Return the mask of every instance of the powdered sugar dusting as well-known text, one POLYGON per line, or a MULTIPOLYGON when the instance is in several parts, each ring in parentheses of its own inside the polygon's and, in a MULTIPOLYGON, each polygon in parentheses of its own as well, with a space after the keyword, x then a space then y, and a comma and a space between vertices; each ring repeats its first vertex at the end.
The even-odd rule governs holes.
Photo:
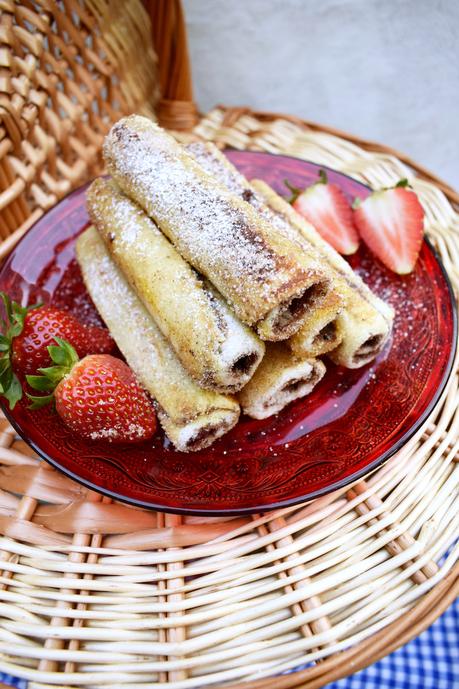
POLYGON ((274 306, 297 292, 303 280, 307 283, 309 277, 295 259, 295 249, 287 241, 280 242, 277 234, 268 223, 261 221, 249 205, 237 199, 202 170, 193 158, 180 148, 171 137, 145 118, 131 116, 115 124, 105 141, 104 154, 109 170, 122 187, 153 217, 185 258, 201 272, 206 275, 233 305, 249 324, 261 318, 274 306))
POLYGON ((206 172, 211 175, 226 187, 229 191, 245 200, 273 227, 281 234, 306 252, 316 254, 316 251, 311 243, 306 240, 286 219, 269 208, 262 196, 237 169, 218 149, 213 143, 194 142, 185 146, 186 149, 206 172))
MULTIPOLYGON (((355 352, 359 354, 359 362, 370 361, 382 348, 390 334, 392 326, 393 314, 391 307, 373 293, 358 274, 354 273, 351 267, 315 230, 298 216, 299 227, 292 223, 290 216, 297 213, 288 206, 285 213, 281 212, 280 207, 271 208, 263 194, 265 188, 268 195, 270 188, 259 182, 261 191, 250 183, 212 143, 199 143, 188 144, 187 149, 205 170, 216 177, 234 193, 243 197, 283 235, 288 237, 306 251, 315 253, 321 263, 330 265, 335 282, 335 286, 351 296, 345 311, 338 314, 339 325, 344 337, 345 343, 338 350, 338 356, 344 356, 348 365, 352 358, 354 349, 349 346, 352 341, 355 352), (378 343, 368 352, 365 360, 358 348, 371 336, 379 338, 378 343)), ((306 322, 304 332, 308 327, 306 322)))
POLYGON ((155 399, 161 411, 158 415, 172 442, 177 445, 179 434, 190 425, 193 433, 197 423, 205 424, 211 416, 216 425, 220 424, 228 430, 236 423, 240 410, 233 399, 218 393, 200 388, 185 371, 169 344, 117 268, 93 227, 84 233, 77 242, 77 253, 86 285, 96 306, 129 365, 138 379, 155 399))
POLYGON ((257 337, 235 317, 221 296, 211 285, 191 268, 142 210, 119 190, 114 183, 99 179, 94 182, 88 193, 88 206, 90 214, 116 261, 129 279, 184 366, 201 385, 225 391, 235 391, 246 383, 263 354, 264 347, 257 337), (248 371, 233 370, 234 362, 242 356, 250 356, 253 362, 248 371))
MULTIPOLYGON (((219 181, 230 191, 239 196, 243 196, 244 192, 250 188, 247 179, 239 172, 235 166, 231 164, 213 143, 199 141, 186 144, 183 148, 196 160, 203 170, 219 181)), ((247 201, 252 202, 247 197, 247 201)))
POLYGON ((274 210, 267 205, 265 199, 213 144, 209 143, 196 142, 188 145, 187 149, 205 170, 224 184, 234 193, 244 198, 274 227, 283 235, 294 241, 307 251, 312 251, 316 253, 319 261, 323 264, 329 263, 341 279, 364 300, 381 314, 390 329, 393 319, 393 313, 391 307, 373 293, 360 277, 339 254, 322 239, 312 226, 308 226, 308 236, 303 234, 291 224, 289 218, 278 210, 274 210))

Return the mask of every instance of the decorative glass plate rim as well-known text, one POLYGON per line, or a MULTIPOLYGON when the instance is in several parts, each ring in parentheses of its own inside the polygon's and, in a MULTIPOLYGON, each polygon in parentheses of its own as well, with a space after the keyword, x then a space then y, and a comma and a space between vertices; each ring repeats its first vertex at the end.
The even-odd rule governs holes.
MULTIPOLYGON (((91 490, 112 499, 137 507, 171 514, 205 516, 233 516, 267 512, 306 503, 347 486, 372 473, 398 452, 419 430, 435 408, 445 390, 453 370, 453 366, 458 346, 458 309, 452 284, 438 252, 428 237, 424 235, 423 241, 427 244, 440 270, 448 290, 452 316, 452 344, 443 376, 427 407, 399 439, 394 444, 366 466, 345 477, 313 491, 304 496, 298 496, 257 507, 207 509, 188 507, 170 507, 129 497, 99 486, 75 473, 55 460, 34 441, 28 435, 15 420, 5 400, 0 397, 0 406, 8 421, 21 438, 45 461, 71 479, 91 490)), ((318 167, 347 178, 370 191, 371 187, 347 174, 328 166, 293 156, 262 151, 250 151, 250 154, 286 158, 318 167)), ((0 272, 24 239, 45 216, 41 216, 27 231, 0 265, 0 272)), ((45 215, 49 213, 61 203, 88 186, 90 182, 87 182, 67 194, 46 211, 45 215)), ((245 151, 227 146, 224 151, 239 153, 245 153, 245 151)))

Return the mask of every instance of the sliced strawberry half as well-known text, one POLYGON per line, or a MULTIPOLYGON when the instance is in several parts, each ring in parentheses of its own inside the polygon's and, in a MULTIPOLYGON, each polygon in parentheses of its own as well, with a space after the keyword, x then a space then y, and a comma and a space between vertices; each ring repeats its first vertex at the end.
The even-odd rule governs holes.
POLYGON ((345 195, 337 185, 329 183, 325 171, 321 169, 319 173, 320 180, 303 191, 294 187, 286 180, 285 183, 292 193, 292 197, 289 200, 297 212, 310 222, 324 239, 341 254, 348 255, 353 254, 358 249, 359 239, 353 217, 352 209, 345 195))
POLYGON ((354 209, 354 219, 363 240, 374 254, 380 259, 385 266, 396 273, 401 275, 410 273, 414 269, 422 244, 424 228, 424 212, 422 206, 413 190, 409 189, 407 180, 402 180, 394 187, 374 192, 364 201, 359 203, 354 209))

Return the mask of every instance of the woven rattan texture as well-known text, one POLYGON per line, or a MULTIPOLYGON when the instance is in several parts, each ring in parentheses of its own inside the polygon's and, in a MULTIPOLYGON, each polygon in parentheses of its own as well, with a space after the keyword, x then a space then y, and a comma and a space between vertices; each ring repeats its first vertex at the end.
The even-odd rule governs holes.
MULTIPOLYGON (((280 689, 300 685, 310 689, 354 671, 403 643, 434 619, 457 594, 457 549, 451 548, 459 528, 459 415, 458 362, 440 403, 414 439, 367 480, 311 503, 252 518, 187 518, 137 510, 94 494, 42 463, 3 420, 0 438, 0 524, 3 559, 0 568, 0 669, 30 680, 29 688, 62 687, 196 687, 223 685, 280 689), (269 676, 312 662, 308 669, 269 680, 269 676)), ((194 134, 226 145, 285 153, 332 166, 376 187, 408 175, 426 208, 428 232, 438 249, 457 292, 459 285, 459 228, 457 212, 439 189, 386 152, 366 150, 346 139, 284 118, 218 108, 202 120, 194 134)))
POLYGON ((19 3, 7 0, 0 0, 0 238, 5 239, 14 233, 9 243, 2 248, 3 253, 47 209, 72 189, 101 171, 100 149, 103 137, 112 122, 124 114, 136 111, 152 114, 157 97, 156 60, 151 43, 149 18, 140 0, 131 0, 127 4, 121 0, 63 0, 59 3, 43 0, 19 3))

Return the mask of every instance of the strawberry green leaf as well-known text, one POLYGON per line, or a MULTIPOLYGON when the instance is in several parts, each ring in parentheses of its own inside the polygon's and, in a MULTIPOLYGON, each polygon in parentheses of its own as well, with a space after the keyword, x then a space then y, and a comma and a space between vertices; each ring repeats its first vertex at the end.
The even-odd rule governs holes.
POLYGON ((319 173, 319 183, 323 184, 327 184, 328 183, 328 179, 326 171, 324 169, 320 169, 318 175, 319 173))
POLYGON ((38 391, 49 391, 54 390, 55 386, 54 382, 44 376, 31 375, 27 375, 26 379, 31 388, 38 391))
MULTIPOLYGON (((34 390, 52 392, 46 397, 53 398, 53 392, 59 383, 71 370, 74 365, 79 359, 78 355, 72 345, 62 338, 56 337, 55 339, 56 345, 51 345, 47 347, 49 353, 52 360, 56 365, 47 367, 42 367, 37 370, 40 375, 27 375, 26 379, 28 383, 34 390)), ((41 403, 42 398, 38 398, 28 395, 33 401, 33 409, 48 403, 48 402, 41 403)))
POLYGON ((12 301, 8 294, 4 292, 0 292, 0 299, 3 304, 6 315, 6 320, 0 317, 0 324, 3 332, 0 335, 0 353, 4 353, 0 358, 0 394, 8 400, 10 409, 13 409, 16 404, 22 397, 22 388, 18 378, 13 371, 10 353, 12 348, 13 339, 21 334, 23 330, 26 316, 30 310, 38 308, 41 304, 36 304, 29 307, 21 306, 19 303, 12 301))
POLYGON ((24 316, 32 309, 37 308, 38 305, 35 305, 28 307, 21 306, 19 303, 13 301, 12 304, 12 310, 13 314, 20 317, 24 316))
POLYGON ((19 320, 14 320, 12 324, 10 326, 8 330, 7 337, 11 340, 21 334, 23 327, 24 323, 19 320))
POLYGON ((354 210, 360 207, 362 202, 362 199, 358 197, 356 197, 351 205, 354 210))
POLYGON ((38 373, 47 380, 51 382, 54 388, 69 372, 68 366, 52 366, 50 367, 43 367, 38 369, 38 373))
POLYGON ((12 314, 13 325, 21 327, 20 333, 24 326, 25 318, 28 310, 25 310, 16 303, 14 301, 12 304, 13 313, 12 314))
POLYGON ((56 365, 63 366, 67 365, 68 359, 68 354, 66 350, 56 345, 49 345, 47 348, 50 355, 51 359, 56 365))
POLYGON ((7 320, 10 322, 12 318, 12 311, 11 300, 9 296, 5 293, 4 292, 0 292, 0 298, 2 299, 5 309, 7 317, 7 320))
POLYGON ((53 362, 60 366, 66 366, 70 370, 74 364, 78 362, 79 358, 77 353, 71 344, 62 338, 56 337, 55 340, 58 345, 51 345, 47 347, 48 351, 53 362))
POLYGON ((0 358, 0 378, 2 377, 9 368, 11 368, 11 364, 9 354, 6 354, 0 358))
POLYGON ((51 403, 54 398, 54 394, 43 396, 34 396, 26 392, 28 399, 32 402, 29 406, 30 410, 35 410, 43 407, 51 403))
POLYGON ((10 366, 5 366, 3 371, 1 372, 0 377, 0 381, 5 391, 6 390, 7 390, 11 384, 13 377, 13 371, 11 366, 9 365, 10 366))
POLYGON ((3 318, 0 319, 1 326, 4 333, 2 333, 3 341, 11 346, 13 338, 18 336, 22 332, 26 316, 29 311, 39 308, 42 304, 33 304, 35 305, 25 307, 16 302, 12 301, 9 296, 4 292, 0 292, 0 299, 2 300, 6 313, 7 319, 6 324, 3 318))
POLYGON ((10 410, 13 410, 17 402, 21 399, 23 394, 22 387, 16 375, 12 374, 10 385, 2 392, 3 396, 8 400, 9 404, 10 410))

